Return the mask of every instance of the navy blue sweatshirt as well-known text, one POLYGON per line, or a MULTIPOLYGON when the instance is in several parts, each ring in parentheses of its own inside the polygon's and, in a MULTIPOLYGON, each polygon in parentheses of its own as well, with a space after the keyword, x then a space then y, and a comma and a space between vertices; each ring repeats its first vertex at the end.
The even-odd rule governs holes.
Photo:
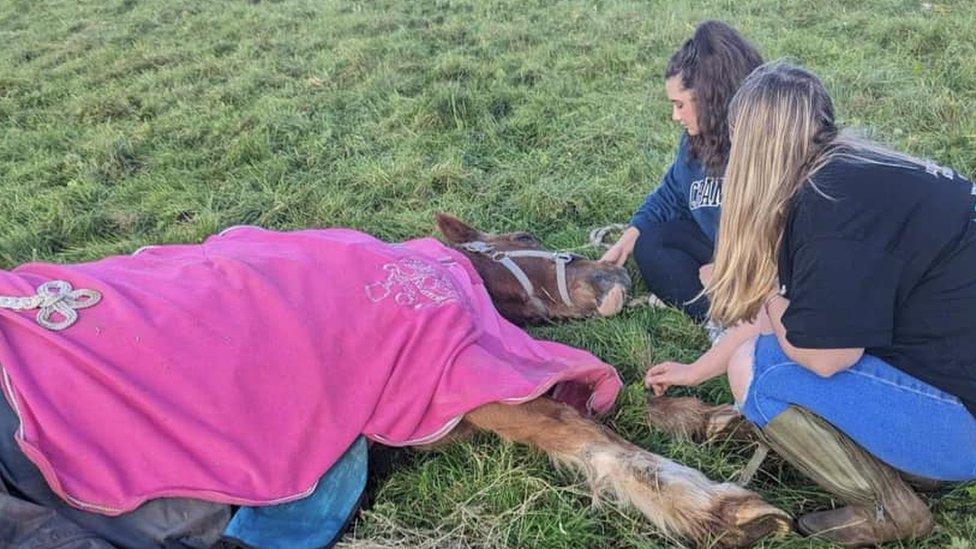
POLYGON ((677 219, 693 219, 714 245, 718 228, 720 211, 722 178, 709 177, 699 162, 690 156, 687 134, 683 134, 679 146, 677 157, 665 175, 659 187, 649 194, 642 205, 631 219, 630 224, 644 233, 653 229, 655 225, 677 219))

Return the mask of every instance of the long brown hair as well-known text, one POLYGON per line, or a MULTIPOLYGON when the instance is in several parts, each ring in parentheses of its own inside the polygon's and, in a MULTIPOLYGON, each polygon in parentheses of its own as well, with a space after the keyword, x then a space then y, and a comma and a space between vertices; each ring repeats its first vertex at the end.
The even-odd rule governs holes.
POLYGON ((812 184, 815 191, 830 199, 811 179, 827 162, 839 157, 858 162, 900 166, 924 165, 924 161, 859 137, 849 130, 839 130, 835 123, 833 104, 822 82, 812 73, 787 63, 775 62, 757 69, 743 83, 730 104, 731 148, 723 188, 723 201, 713 275, 705 291, 710 299, 710 316, 719 323, 729 325, 755 318, 765 299, 776 289, 778 270, 776 261, 792 199, 804 184, 812 184))
POLYGON ((727 163, 730 147, 727 117, 728 104, 741 83, 763 60, 758 51, 735 30, 726 24, 718 21, 706 21, 697 26, 694 33, 670 59, 665 71, 665 79, 680 75, 683 88, 692 91, 696 103, 699 131, 698 135, 689 136, 689 149, 692 156, 701 163, 709 175, 721 176, 727 163))

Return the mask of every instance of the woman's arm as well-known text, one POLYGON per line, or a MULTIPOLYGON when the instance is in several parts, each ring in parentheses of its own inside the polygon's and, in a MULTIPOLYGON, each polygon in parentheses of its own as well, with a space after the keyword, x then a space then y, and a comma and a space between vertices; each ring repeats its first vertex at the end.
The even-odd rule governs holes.
POLYGON ((691 217, 688 204, 687 185, 691 183, 687 163, 688 149, 687 136, 683 135, 679 144, 677 156, 664 175, 658 187, 646 196, 645 200, 630 219, 629 226, 618 241, 599 260, 622 266, 631 255, 638 237, 641 233, 651 231, 656 225, 675 219, 691 217))
POLYGON ((644 202, 633 215, 629 224, 642 232, 648 231, 655 225, 675 219, 682 218, 691 218, 688 201, 688 190, 693 174, 689 171, 688 160, 688 135, 682 135, 676 157, 664 175, 659 186, 646 197, 644 202))
POLYGON ((599 261, 611 263, 622 267, 632 253, 638 238, 642 231, 651 231, 656 224, 667 221, 688 216, 682 211, 680 183, 674 179, 675 168, 673 164, 665 176, 661 185, 647 196, 644 202, 631 219, 630 223, 616 243, 603 254, 599 261))
POLYGON ((786 338, 786 329, 782 322, 782 318, 789 304, 787 299, 779 295, 774 295, 766 301, 764 307, 772 328, 783 351, 793 361, 823 377, 829 377, 838 372, 847 369, 857 362, 864 355, 864 348, 822 349, 810 349, 794 347, 786 338))
POLYGON ((600 259, 600 261, 614 264, 622 267, 633 251, 637 240, 640 235, 640 230, 634 226, 629 226, 624 231, 618 241, 607 250, 600 259))
MULTIPOLYGON (((729 361, 739 346, 758 335, 771 333, 770 322, 763 308, 753 322, 743 322, 726 330, 720 340, 697 360, 690 365, 677 362, 666 362, 655 365, 648 370, 645 379, 645 386, 652 388, 656 396, 660 396, 671 386, 694 386, 726 372, 729 361)), ((713 264, 706 264, 699 269, 700 282, 705 286, 709 284, 713 271, 713 264)))
POLYGON ((741 323, 728 329, 718 342, 698 359, 689 365, 677 362, 666 362, 655 365, 648 370, 645 379, 645 386, 651 388, 657 396, 661 396, 670 386, 696 386, 701 383, 726 372, 729 360, 737 348, 744 343, 760 334, 763 321, 761 317, 764 313, 755 321, 750 323, 741 323))

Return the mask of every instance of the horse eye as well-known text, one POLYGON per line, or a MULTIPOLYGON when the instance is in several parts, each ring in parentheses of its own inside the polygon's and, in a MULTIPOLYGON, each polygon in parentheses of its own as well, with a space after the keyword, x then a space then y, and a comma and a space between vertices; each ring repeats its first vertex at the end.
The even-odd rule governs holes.
POLYGON ((512 236, 512 240, 519 243, 528 244, 538 244, 538 241, 532 234, 525 232, 521 233, 517 233, 512 236))

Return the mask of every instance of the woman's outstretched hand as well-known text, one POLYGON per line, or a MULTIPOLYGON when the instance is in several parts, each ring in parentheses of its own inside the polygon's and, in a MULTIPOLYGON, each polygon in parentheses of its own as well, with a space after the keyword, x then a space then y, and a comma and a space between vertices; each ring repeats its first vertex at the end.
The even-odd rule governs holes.
POLYGON ((619 266, 623 266, 633 251, 637 239, 640 233, 636 227, 628 227, 623 233, 616 243, 607 250, 600 259, 600 261, 613 264, 619 266))
POLYGON ((651 367, 648 371, 645 377, 645 387, 651 388, 656 396, 662 396, 670 386, 697 386, 702 380, 700 375, 695 366, 676 362, 664 362, 651 367))

